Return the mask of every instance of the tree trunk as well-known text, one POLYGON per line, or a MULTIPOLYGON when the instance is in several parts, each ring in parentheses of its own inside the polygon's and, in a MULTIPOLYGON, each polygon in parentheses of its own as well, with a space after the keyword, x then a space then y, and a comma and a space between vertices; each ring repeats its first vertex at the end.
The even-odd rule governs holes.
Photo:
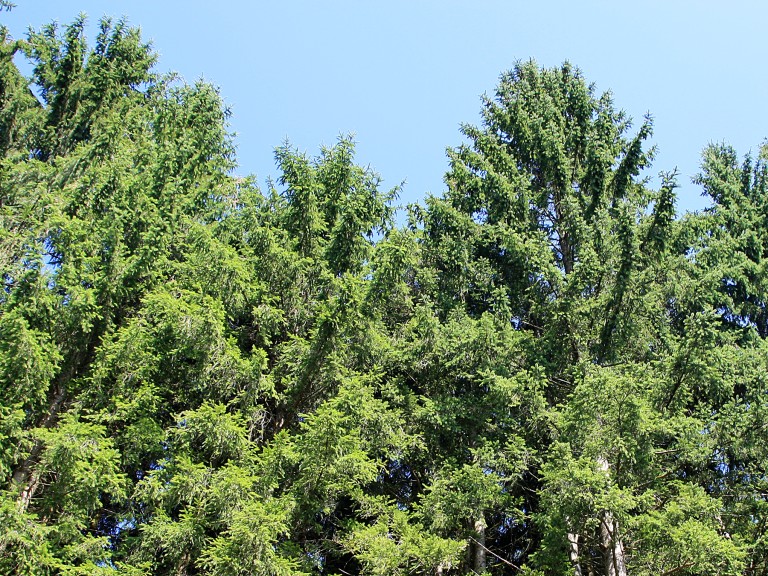
POLYGON ((604 511, 601 520, 601 544, 603 551, 606 576, 627 576, 624 554, 623 544, 618 533, 618 523, 613 517, 611 511, 604 511))
POLYGON ((481 574, 485 573, 486 567, 486 524, 484 516, 480 514, 480 517, 474 521, 474 530, 476 534, 476 541, 474 547, 473 569, 477 574, 481 574))
POLYGON ((178 567, 176 576, 186 576, 188 571, 187 570, 191 560, 191 557, 188 550, 182 556, 178 567))
MULTIPOLYGON (((610 510, 605 510, 601 512, 601 528, 600 535, 605 571, 605 576, 627 576, 624 548, 619 533, 618 523, 610 510)), ((609 463, 602 457, 598 457, 598 466, 607 476, 609 472, 609 463)))
MULTIPOLYGON (((57 424, 60 414, 66 410, 70 403, 67 391, 68 383, 81 374, 88 361, 92 358, 98 337, 95 331, 90 334, 85 352, 79 353, 75 352, 67 367, 56 377, 49 403, 48 410, 37 423, 36 428, 52 428, 57 424)), ((43 450, 42 444, 37 441, 26 459, 17 467, 12 476, 11 489, 20 489, 17 506, 21 512, 26 512, 40 484, 42 473, 39 468, 39 460, 43 450)))
MULTIPOLYGON (((20 489, 17 501, 17 507, 20 512, 26 512, 39 486, 41 478, 41 473, 37 466, 43 447, 38 440, 29 454, 13 473, 11 488, 20 489)), ((66 388, 60 383, 50 405, 48 412, 38 423, 38 427, 50 428, 56 423, 66 398, 66 388)))
POLYGON ((30 503, 36 492, 40 482, 41 476, 40 472, 34 467, 34 461, 30 461, 27 466, 27 462, 13 473, 13 485, 21 487, 19 495, 17 499, 17 510, 21 513, 25 513, 29 507, 30 503))
POLYGON ((569 558, 574 570, 574 576, 583 576, 579 558, 579 543, 578 545, 579 535, 575 533, 570 532, 568 533, 569 551, 569 558))

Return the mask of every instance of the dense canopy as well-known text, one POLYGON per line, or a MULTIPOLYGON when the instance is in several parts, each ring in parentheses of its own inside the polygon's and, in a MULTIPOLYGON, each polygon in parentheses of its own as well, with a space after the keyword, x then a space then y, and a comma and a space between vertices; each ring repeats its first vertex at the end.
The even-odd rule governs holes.
POLYGON ((88 44, 82 17, 62 28, 52 24, 17 41, 0 32, 0 573, 26 575, 442 575, 487 574, 643 576, 768 575, 768 147, 743 158, 725 144, 705 149, 697 182, 713 206, 699 213, 675 215, 676 173, 664 173, 656 190, 647 178, 653 157, 651 117, 636 125, 568 63, 550 70, 522 61, 501 76, 496 92, 482 102, 482 124, 463 126, 464 143, 450 150, 445 193, 406 208, 402 226, 395 217, 398 188, 387 189, 373 169, 355 164, 355 142, 345 135, 312 157, 283 144, 274 153, 281 176, 261 189, 253 179, 234 177, 234 145, 218 90, 202 82, 190 86, 155 70, 155 53, 124 21, 103 20, 93 47, 88 44), (31 62, 31 79, 16 68, 21 55, 31 62))

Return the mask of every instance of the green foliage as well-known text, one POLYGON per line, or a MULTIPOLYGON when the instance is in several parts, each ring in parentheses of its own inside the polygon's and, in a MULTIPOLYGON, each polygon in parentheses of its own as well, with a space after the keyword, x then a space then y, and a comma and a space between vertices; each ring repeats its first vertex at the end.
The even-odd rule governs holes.
POLYGON ((626 574, 768 574, 766 285, 766 148, 742 161, 725 144, 706 149, 698 182, 714 206, 675 220, 675 173, 663 174, 657 191, 642 177, 653 156, 649 117, 632 134, 630 120, 568 64, 549 70, 525 61, 503 75, 494 96, 483 99, 482 126, 462 126, 467 143, 451 150, 446 193, 409 208, 406 228, 394 225, 396 187, 386 190, 375 171, 355 164, 355 142, 345 136, 313 158, 284 144, 274 153, 280 176, 262 192, 251 177, 233 177, 234 147, 221 97, 213 87, 156 74, 152 49, 126 22, 104 19, 90 49, 83 15, 62 29, 53 23, 17 42, 0 29, 0 529, 0 572, 7 574, 299 575, 626 574), (27 81, 13 62, 24 54, 30 61, 33 76, 27 81))
POLYGON ((21 409, 27 414, 39 413, 46 400, 46 393, 58 369, 58 364, 61 360, 60 352, 47 334, 31 329, 29 323, 19 309, 11 309, 0 318, 0 400, 3 406, 21 409))
POLYGON ((362 574, 378 575, 433 574, 439 567, 446 571, 461 563, 461 556, 465 549, 466 543, 441 538, 430 533, 420 524, 412 520, 406 512, 399 510, 391 510, 376 519, 376 523, 371 525, 359 524, 352 529, 344 546, 356 555, 363 567, 362 574))
POLYGON ((289 534, 287 522, 289 512, 276 502, 261 503, 251 502, 241 510, 237 511, 232 519, 231 527, 214 541, 202 556, 202 563, 208 573, 220 576, 244 576, 248 575, 269 576, 298 576, 305 573, 298 570, 296 561, 285 557, 274 546, 278 537, 289 534))

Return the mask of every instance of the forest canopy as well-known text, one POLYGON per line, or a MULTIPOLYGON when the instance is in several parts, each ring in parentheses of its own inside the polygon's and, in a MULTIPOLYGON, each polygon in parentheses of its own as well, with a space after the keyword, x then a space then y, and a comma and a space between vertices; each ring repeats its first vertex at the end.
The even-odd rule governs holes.
POLYGON ((652 119, 635 124, 569 62, 553 69, 522 61, 500 76, 496 92, 482 100, 482 122, 463 126, 450 153, 444 192, 407 207, 403 225, 395 217, 398 188, 386 189, 376 171, 355 162, 355 142, 347 135, 311 156, 285 144, 274 150, 280 177, 260 188, 254 178, 234 176, 235 146, 219 91, 205 82, 187 84, 155 70, 157 56, 136 30, 121 20, 103 19, 93 44, 87 41, 83 16, 67 26, 48 25, 18 40, 0 31, 0 573, 26 575, 445 575, 486 574, 643 576, 768 575, 768 204, 766 146, 745 157, 723 143, 705 149, 696 182, 712 206, 699 212, 676 215, 674 170, 650 185, 652 119), (30 62, 31 78, 16 67, 21 58, 30 62))

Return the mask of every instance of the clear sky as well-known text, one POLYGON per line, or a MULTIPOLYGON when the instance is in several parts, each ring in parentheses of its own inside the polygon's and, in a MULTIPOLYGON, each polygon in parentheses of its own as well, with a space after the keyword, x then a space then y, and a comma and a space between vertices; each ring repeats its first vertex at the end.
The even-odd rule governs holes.
POLYGON ((315 155, 321 144, 332 145, 339 134, 353 132, 358 143, 358 162, 371 165, 391 187, 405 180, 402 203, 420 200, 426 193, 441 194, 446 163, 445 148, 460 143, 459 124, 479 122, 480 94, 492 93, 500 74, 519 60, 533 58, 542 65, 555 66, 568 59, 601 91, 611 89, 616 104, 639 122, 647 111, 654 117, 658 156, 648 175, 677 168, 680 172, 679 209, 699 209, 705 205, 698 188, 689 181, 697 171, 701 149, 710 142, 728 142, 741 154, 756 150, 768 135, 768 44, 766 33, 768 2, 733 0, 560 1, 444 0, 218 0, 15 0, 18 7, 0 18, 15 37, 52 20, 68 24, 80 11, 88 14, 93 29, 101 15, 123 16, 140 28, 159 53, 158 71, 175 71, 191 82, 203 77, 218 87, 233 113, 231 128, 237 135, 239 174, 255 173, 260 183, 276 174, 272 150, 287 138, 295 147, 315 155))

